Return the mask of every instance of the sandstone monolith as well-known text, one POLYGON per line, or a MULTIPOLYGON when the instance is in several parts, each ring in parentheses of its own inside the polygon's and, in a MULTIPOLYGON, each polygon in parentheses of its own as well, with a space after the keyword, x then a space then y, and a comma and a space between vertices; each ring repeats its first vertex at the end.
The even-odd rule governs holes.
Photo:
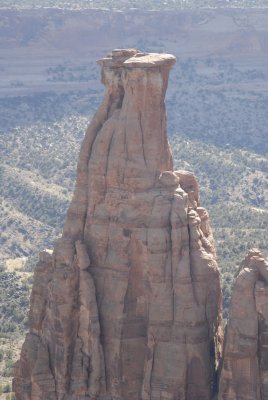
POLYGON ((78 163, 76 187, 61 238, 56 244, 52 255, 43 252, 36 269, 31 299, 30 330, 23 346, 20 360, 17 364, 14 385, 17 400, 198 400, 210 400, 214 391, 215 375, 221 351, 221 290, 213 240, 207 212, 199 203, 198 186, 194 175, 185 171, 173 171, 172 157, 166 134, 166 117, 164 100, 170 69, 175 62, 175 57, 168 54, 146 54, 133 49, 116 50, 98 62, 102 68, 102 81, 106 87, 104 100, 90 123, 82 146, 78 163))
POLYGON ((219 400, 268 400, 268 262, 264 260, 259 250, 253 249, 248 254, 242 264, 236 280, 232 295, 230 310, 230 315, 225 337, 225 341, 223 363, 220 380, 219 396, 219 400))

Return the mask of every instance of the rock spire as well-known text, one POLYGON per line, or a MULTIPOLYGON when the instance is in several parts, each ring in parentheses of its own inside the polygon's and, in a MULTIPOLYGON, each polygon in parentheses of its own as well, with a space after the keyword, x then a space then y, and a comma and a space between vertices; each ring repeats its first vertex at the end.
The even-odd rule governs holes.
POLYGON ((253 249, 249 253, 241 265, 232 294, 232 298, 230 310, 230 315, 225 337, 224 355, 220 381, 219 396, 219 400, 268 400, 268 262, 264 260, 259 250, 253 249))
POLYGON ((207 212, 199 203, 198 185, 194 176, 187 171, 173 171, 172 157, 166 134, 166 119, 164 99, 168 81, 169 70, 175 62, 175 57, 168 54, 146 54, 133 49, 116 50, 98 62, 102 68, 102 81, 106 87, 104 100, 90 123, 82 146, 78 163, 76 187, 68 213, 62 237, 56 244, 52 255, 42 252, 35 273, 31 301, 30 326, 16 370, 13 386, 18 400, 210 400, 213 394, 216 370, 221 352, 221 289, 212 235, 207 212))

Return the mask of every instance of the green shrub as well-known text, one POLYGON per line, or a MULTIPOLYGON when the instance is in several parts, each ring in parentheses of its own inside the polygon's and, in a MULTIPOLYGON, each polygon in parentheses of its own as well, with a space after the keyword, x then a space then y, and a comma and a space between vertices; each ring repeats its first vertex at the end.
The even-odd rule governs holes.
POLYGON ((16 400, 15 394, 14 393, 10 393, 12 394, 8 394, 6 397, 6 400, 16 400))
POLYGON ((11 392, 11 387, 10 383, 5 383, 7 384, 2 385, 2 393, 7 393, 11 392))

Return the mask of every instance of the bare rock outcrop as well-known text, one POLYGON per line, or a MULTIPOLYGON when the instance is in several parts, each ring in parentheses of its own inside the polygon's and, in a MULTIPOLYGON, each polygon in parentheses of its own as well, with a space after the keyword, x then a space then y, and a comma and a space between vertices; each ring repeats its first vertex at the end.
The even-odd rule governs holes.
POLYGON ((230 312, 230 318, 227 327, 224 351, 223 363, 220 380, 219 396, 219 400, 268 400, 268 262, 264 260, 259 250, 253 249, 249 253, 241 265, 233 291, 230 312))
POLYGON ((98 63, 102 66, 102 81, 106 87, 104 99, 88 128, 79 157, 76 186, 61 239, 57 242, 53 254, 43 253, 36 269, 31 299, 30 330, 23 347, 21 358, 17 365, 13 384, 17 400, 189 400, 208 400, 212 398, 215 373, 221 352, 221 290, 213 240, 206 210, 199 206, 198 186, 194 175, 185 171, 173 171, 172 158, 166 134, 166 118, 164 101, 169 71, 175 60, 174 56, 166 54, 145 54, 133 49, 114 51, 98 63))

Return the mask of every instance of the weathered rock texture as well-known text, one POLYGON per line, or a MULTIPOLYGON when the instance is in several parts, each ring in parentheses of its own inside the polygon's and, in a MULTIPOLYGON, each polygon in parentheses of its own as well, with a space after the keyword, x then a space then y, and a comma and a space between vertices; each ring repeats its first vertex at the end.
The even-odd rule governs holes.
POLYGON ((268 400, 268 262, 265 261, 258 250, 251 250, 243 262, 239 273, 237 277, 232 296, 230 312, 230 319, 227 327, 222 371, 220 381, 219 400, 268 400))
POLYGON ((169 70, 176 60, 171 54, 146 54, 130 49, 116 51, 98 62, 102 67, 102 80, 106 87, 104 100, 89 126, 79 158, 75 193, 69 209, 62 237, 58 242, 52 255, 43 252, 37 267, 31 300, 30 329, 22 350, 21 358, 17 365, 14 386, 17 400, 107 399, 122 400, 211 400, 216 370, 221 349, 221 293, 213 240, 206 210, 199 206, 198 185, 193 175, 185 171, 173 171, 172 158, 167 138, 164 98, 167 86, 169 70))

